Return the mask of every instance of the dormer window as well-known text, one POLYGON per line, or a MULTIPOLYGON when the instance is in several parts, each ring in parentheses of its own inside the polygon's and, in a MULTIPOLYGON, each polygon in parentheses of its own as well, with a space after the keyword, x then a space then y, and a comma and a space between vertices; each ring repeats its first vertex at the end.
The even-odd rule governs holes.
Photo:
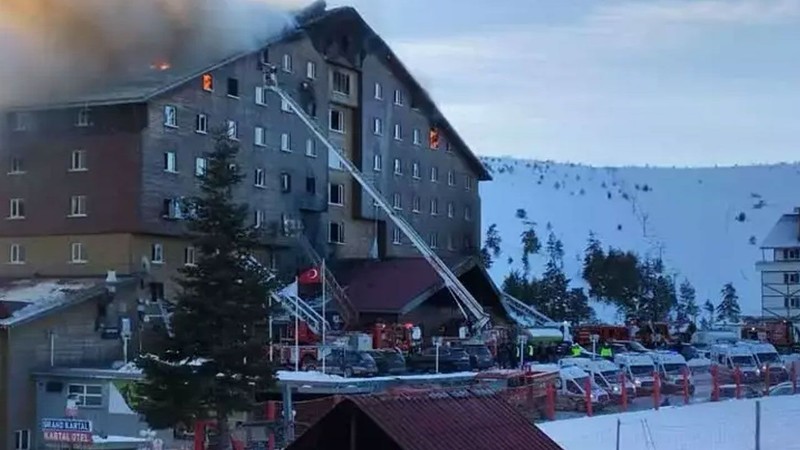
POLYGON ((90 111, 87 107, 83 109, 79 110, 77 115, 76 122, 76 127, 87 127, 91 125, 91 116, 90 111))
POLYGON ((800 259, 800 248, 785 248, 787 249, 783 249, 783 259, 786 260, 796 260, 800 259))

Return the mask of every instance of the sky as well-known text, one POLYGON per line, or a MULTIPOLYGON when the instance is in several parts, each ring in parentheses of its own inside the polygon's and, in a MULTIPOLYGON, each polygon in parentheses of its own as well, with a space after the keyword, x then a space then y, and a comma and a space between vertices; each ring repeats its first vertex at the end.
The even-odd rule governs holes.
POLYGON ((709 166, 797 161, 796 149, 800 147, 800 88, 800 0, 401 0, 328 0, 328 5, 353 5, 388 43, 421 82, 474 152, 482 155, 519 157, 601 165, 709 166))

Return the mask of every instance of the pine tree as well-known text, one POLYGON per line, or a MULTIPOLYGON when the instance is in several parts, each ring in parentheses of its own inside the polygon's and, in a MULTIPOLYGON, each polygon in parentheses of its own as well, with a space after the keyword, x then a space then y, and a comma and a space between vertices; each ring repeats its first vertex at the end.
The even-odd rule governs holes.
POLYGON ((599 300, 606 297, 605 266, 606 256, 601 244, 592 231, 589 237, 587 248, 585 249, 583 263, 582 276, 589 286, 589 295, 599 300))
POLYGON ((144 380, 138 387, 142 400, 139 410, 153 429, 163 429, 202 418, 216 417, 218 425, 219 449, 230 449, 229 417, 234 413, 249 410, 255 402, 254 393, 268 388, 274 384, 273 371, 265 351, 269 310, 266 299, 274 287, 271 274, 252 258, 259 247, 259 230, 244 224, 249 215, 247 205, 234 203, 234 190, 243 178, 234 162, 239 147, 222 132, 215 136, 215 150, 207 155, 207 173, 201 177, 200 196, 190 200, 188 227, 197 253, 195 265, 183 267, 177 280, 180 287, 171 321, 172 331, 171 336, 163 336, 155 349, 137 362, 144 372, 144 380))
POLYGON ((521 241, 523 248, 522 260, 523 272, 526 276, 530 273, 530 256, 538 253, 541 249, 541 243, 535 230, 536 224, 533 222, 525 220, 524 222, 525 228, 521 235, 521 241))
POLYGON ((492 267, 494 260, 501 255, 501 247, 502 239, 497 229, 497 224, 492 224, 487 230, 484 245, 481 250, 481 257, 484 267, 488 269, 492 267))
POLYGON ((723 287, 721 291, 722 298, 716 310, 719 319, 717 320, 730 323, 738 323, 740 318, 740 307, 738 303, 738 296, 735 287, 730 283, 726 283, 723 287))
POLYGON ((676 320, 680 323, 684 323, 689 321, 694 322, 697 320, 698 308, 696 301, 696 292, 694 288, 688 280, 684 280, 679 287, 679 301, 676 307, 676 320))
POLYGON ((713 327, 715 322, 714 318, 715 308, 712 302, 708 298, 703 307, 707 315, 706 321, 707 327, 713 327))

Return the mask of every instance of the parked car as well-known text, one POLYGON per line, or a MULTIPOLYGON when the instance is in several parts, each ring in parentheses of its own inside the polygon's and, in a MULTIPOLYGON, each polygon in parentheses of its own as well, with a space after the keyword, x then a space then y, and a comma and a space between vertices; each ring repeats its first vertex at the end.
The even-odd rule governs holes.
MULTIPOLYGON (((721 400, 728 399, 736 399, 736 392, 737 386, 734 384, 724 384, 719 386, 719 397, 721 400)), ((740 393, 740 398, 744 398, 748 399, 761 397, 761 393, 752 386, 748 385, 739 385, 740 393)))
POLYGON ((615 340, 610 342, 613 352, 615 346, 620 346, 625 349, 619 353, 646 353, 651 351, 638 342, 634 341, 615 340))
POLYGON ((368 352, 376 362, 379 375, 401 375, 407 372, 406 361, 402 353, 398 351, 390 349, 380 349, 378 350, 372 350, 368 352))
POLYGON ((770 396, 777 396, 794 395, 795 391, 793 384, 790 380, 786 382, 783 382, 770 388, 768 394, 770 396))
POLYGON ((461 347, 455 347, 458 348, 462 348, 469 356, 471 370, 485 370, 495 366, 495 361, 491 352, 485 345, 479 344, 468 344, 461 347))
MULTIPOLYGON (((464 349, 451 347, 441 346, 438 351, 438 358, 439 372, 449 372, 470 371, 470 357, 464 349)), ((436 371, 436 357, 437 353, 435 347, 431 347, 423 350, 419 353, 410 355, 406 358, 407 364, 410 370, 429 373, 436 371)))
POLYGON ((333 348, 326 357, 326 372, 332 374, 347 377, 368 377, 378 375, 378 368, 376 362, 368 352, 341 348, 333 348))

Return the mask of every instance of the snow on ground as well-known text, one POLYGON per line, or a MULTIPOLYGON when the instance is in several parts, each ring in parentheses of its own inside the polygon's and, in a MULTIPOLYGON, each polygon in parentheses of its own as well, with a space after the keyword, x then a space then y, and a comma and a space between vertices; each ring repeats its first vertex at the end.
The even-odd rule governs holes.
MULTIPOLYGON (((494 181, 481 183, 483 234, 495 222, 503 240, 502 253, 490 271, 496 282, 501 283, 511 268, 521 268, 521 248, 519 237, 525 227, 515 215, 518 209, 525 209, 530 220, 537 222, 537 230, 543 245, 547 239, 549 222, 565 247, 565 270, 576 286, 582 285, 580 273, 582 257, 590 231, 594 231, 603 244, 654 256, 661 254, 669 269, 674 270, 679 283, 685 276, 695 286, 700 306, 707 298, 717 303, 723 283, 732 282, 738 291, 743 312, 747 314, 760 313, 759 276, 754 267, 761 254, 758 245, 781 216, 800 204, 794 187, 800 187, 800 164, 788 164, 719 168, 605 168, 505 158, 482 158, 493 173, 494 181)), ((616 320, 613 310, 605 306, 597 312, 604 320, 616 320)), ((539 273, 546 260, 542 256, 531 258, 532 269, 539 273)))
POLYGON ((390 376, 363 378, 352 377, 348 378, 330 374, 326 374, 316 371, 302 371, 298 372, 290 371, 277 371, 277 378, 281 381, 308 382, 340 382, 345 383, 401 380, 440 379, 473 377, 477 374, 473 372, 463 372, 440 374, 407 375, 403 376, 390 376))
MULTIPOLYGON (((721 402, 697 404, 685 407, 670 407, 661 409, 557 421, 540 424, 539 427, 566 450, 583 450, 591 448, 613 449, 616 441, 617 418, 620 420, 620 450, 646 450, 655 449, 688 450, 704 449, 711 450, 752 450, 755 446, 755 400, 731 400, 721 402)), ((796 431, 796 425, 800 419, 800 397, 794 396, 761 398, 761 449, 800 449, 800 436, 796 431)))
POLYGON ((12 313, 11 317, 0 320, 0 325, 9 325, 16 321, 21 320, 39 313, 45 310, 56 307, 68 300, 70 294, 74 292, 89 288, 98 283, 96 280, 59 280, 25 279, 11 282, 0 287, 0 301, 8 304, 12 313))

